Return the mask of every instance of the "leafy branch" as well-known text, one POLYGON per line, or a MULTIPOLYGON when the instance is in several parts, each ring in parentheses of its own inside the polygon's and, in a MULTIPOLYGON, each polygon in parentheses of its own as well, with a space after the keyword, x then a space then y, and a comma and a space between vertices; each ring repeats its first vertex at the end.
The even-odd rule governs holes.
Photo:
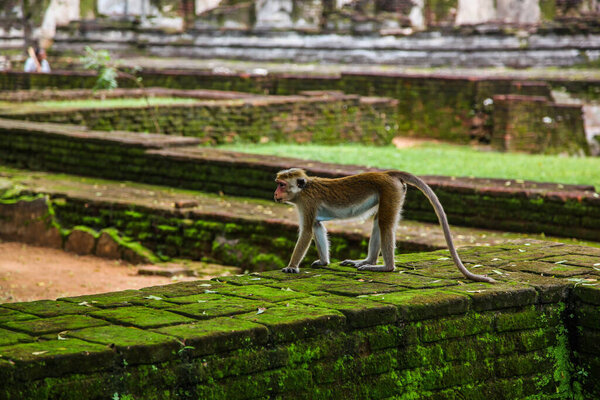
POLYGON ((150 103, 149 98, 143 83, 142 77, 137 75, 142 69, 139 67, 132 67, 133 73, 127 72, 123 66, 121 60, 113 60, 110 54, 107 50, 94 50, 89 46, 85 46, 85 55, 79 58, 83 65, 85 70, 95 70, 97 73, 97 79, 92 90, 111 90, 118 87, 118 78, 122 77, 132 81, 143 91, 143 95, 155 128, 156 134, 161 132, 157 116, 157 106, 152 107, 150 103))

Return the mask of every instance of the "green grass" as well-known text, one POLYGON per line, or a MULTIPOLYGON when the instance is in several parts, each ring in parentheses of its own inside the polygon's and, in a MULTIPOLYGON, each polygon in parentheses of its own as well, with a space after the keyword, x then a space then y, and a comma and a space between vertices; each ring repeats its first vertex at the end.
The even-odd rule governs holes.
MULTIPOLYGON (((0 107, 5 107, 9 108, 14 107, 34 109, 40 111, 43 109, 60 109, 83 108, 108 108, 131 107, 142 107, 147 106, 145 98, 115 98, 113 99, 85 99, 62 101, 51 101, 29 102, 18 103, 8 102, 0 102, 0 107)), ((179 98, 157 97, 150 97, 149 101, 151 105, 165 105, 188 104, 195 103, 202 100, 191 98, 179 98)))
POLYGON ((581 184, 594 185, 597 191, 600 187, 600 157, 568 157, 549 155, 533 155, 518 153, 503 153, 479 150, 472 147, 446 144, 427 144, 413 148, 397 149, 392 146, 379 147, 351 144, 334 146, 282 144, 237 144, 222 146, 222 149, 252 153, 267 154, 313 160, 332 163, 364 165, 374 167, 403 170, 419 175, 440 175, 462 177, 481 177, 515 179, 572 184, 581 184))

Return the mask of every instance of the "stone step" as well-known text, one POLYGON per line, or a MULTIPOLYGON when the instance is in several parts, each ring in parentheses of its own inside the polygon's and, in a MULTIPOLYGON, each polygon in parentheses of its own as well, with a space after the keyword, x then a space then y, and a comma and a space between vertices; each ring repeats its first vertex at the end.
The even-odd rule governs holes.
MULTIPOLYGON (((111 253, 104 241, 109 235, 94 233, 114 227, 120 236, 140 243, 155 254, 167 258, 186 258, 237 266, 244 269, 259 270, 284 266, 293 249, 297 237, 298 225, 296 212, 292 206, 256 199, 216 195, 193 191, 64 175, 0 168, 0 175, 5 183, 16 184, 21 188, 0 206, 0 214, 5 219, 0 234, 5 239, 31 241, 38 240, 55 247, 66 246, 69 250, 82 254, 94 253, 101 256, 114 257, 124 256, 135 262, 159 261, 148 254, 130 254, 117 246, 111 253), (35 232, 22 232, 27 221, 42 218, 49 212, 43 199, 34 200, 28 208, 26 199, 34 199, 39 195, 46 195, 54 217, 62 229, 73 229, 67 234, 58 230, 42 235, 39 230, 49 223, 41 221, 31 225, 35 232), (182 209, 181 204, 190 205, 182 209)), ((330 221, 325 224, 330 233, 332 256, 337 259, 358 258, 364 255, 371 229, 371 222, 349 221, 330 221)), ((439 249, 447 247, 441 229, 437 224, 402 221, 397 232, 398 252, 439 249)), ((502 243, 519 235, 479 229, 452 227, 456 246, 492 244, 502 243)), ((305 262, 310 262, 318 256, 312 247, 305 262)))
POLYGON ((574 378, 585 392, 584 398, 598 398, 600 390, 594 377, 600 372, 598 337, 600 294, 599 249, 528 240, 488 247, 473 247, 463 252, 472 267, 497 279, 496 285, 466 281, 448 261, 448 251, 398 255, 395 273, 364 272, 334 264, 326 268, 308 268, 295 275, 273 271, 108 293, 22 303, 0 304, 0 372, 2 397, 23 399, 78 398, 111 398, 116 393, 124 397, 173 399, 184 397, 219 399, 283 398, 352 398, 359 392, 362 398, 415 397, 424 393, 462 393, 463 398, 480 398, 480 393, 498 393, 498 398, 552 397, 567 382, 554 376, 574 378))

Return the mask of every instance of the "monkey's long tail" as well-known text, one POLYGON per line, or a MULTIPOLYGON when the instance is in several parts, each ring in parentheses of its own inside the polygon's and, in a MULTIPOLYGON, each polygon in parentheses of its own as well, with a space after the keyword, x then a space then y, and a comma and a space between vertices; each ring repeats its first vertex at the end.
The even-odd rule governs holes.
POLYGON ((436 195, 433 191, 423 180, 412 174, 400 171, 392 171, 391 175, 419 189, 428 199, 432 205, 435 211, 443 231, 450 253, 455 264, 463 275, 471 280, 483 282, 496 283, 495 279, 482 275, 472 274, 463 264, 457 253, 449 227, 446 214, 436 195))

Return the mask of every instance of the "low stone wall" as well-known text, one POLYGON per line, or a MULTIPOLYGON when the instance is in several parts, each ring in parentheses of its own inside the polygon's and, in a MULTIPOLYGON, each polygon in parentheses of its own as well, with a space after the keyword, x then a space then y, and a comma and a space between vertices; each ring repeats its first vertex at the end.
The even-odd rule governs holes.
MULTIPOLYGON (((570 317, 575 298, 599 305, 600 291, 593 283, 599 276, 590 263, 600 256, 596 249, 545 242, 522 242, 500 247, 477 247, 461 252, 471 265, 480 264, 478 272, 491 274, 501 282, 493 285, 465 281, 449 262, 448 252, 403 255, 398 258, 399 273, 367 273, 335 264, 322 269, 306 269, 297 276, 276 271, 173 284, 121 292, 0 305, 0 373, 2 398, 36 399, 63 398, 179 398, 244 399, 268 397, 337 399, 342 398, 372 399, 399 396, 407 398, 524 398, 530 396, 569 398, 594 398, 600 395, 595 376, 599 357, 593 341, 587 347, 583 364, 570 346, 574 338, 588 338, 588 323, 570 317)), ((588 307, 588 320, 597 319, 598 309, 588 307)))
POLYGON ((389 144, 397 132, 393 119, 396 104, 394 100, 379 98, 361 98, 355 95, 331 94, 321 92, 303 96, 283 96, 255 97, 218 101, 198 102, 193 104, 163 105, 155 107, 77 108, 38 111, 33 107, 22 107, 0 113, 1 117, 33 121, 83 125, 90 129, 111 131, 120 130, 139 132, 156 132, 154 116, 163 134, 199 137, 204 144, 219 144, 236 141, 255 142, 263 141, 334 144, 352 142, 376 144, 389 144))
MULTIPOLYGON (((293 159, 224 152, 209 148, 187 147, 160 148, 160 139, 195 140, 188 138, 117 132, 85 132, 54 125, 2 120, 0 124, 0 162, 6 165, 113 179, 134 181, 249 197, 272 199, 274 174, 279 170, 294 166, 303 167, 311 174, 333 177, 368 171, 363 167, 337 165, 293 159)), ((591 186, 564 185, 494 179, 476 179, 440 177, 423 177, 436 192, 445 209, 452 224, 522 232, 535 232, 594 240, 600 240, 600 197, 591 186)), ((427 200, 417 190, 409 190, 405 218, 431 222, 436 222, 437 218, 427 200)))
MULTIPOLYGON (((305 90, 338 90, 363 96, 384 96, 398 100, 395 118, 398 135, 435 138, 461 143, 465 143, 473 139, 487 141, 491 140, 493 105, 488 104, 494 95, 509 94, 536 95, 549 93, 549 88, 536 82, 517 80, 505 78, 491 78, 372 73, 346 73, 328 76, 271 74, 265 75, 239 74, 222 74, 200 71, 146 70, 141 73, 145 85, 182 89, 193 89, 232 90, 260 94, 294 95, 305 90)), ((0 89, 8 90, 52 88, 92 88, 96 79, 93 74, 81 72, 55 72, 51 74, 26 74, 18 72, 0 72, 0 89)), ((591 80, 570 82, 566 80, 555 79, 547 83, 551 88, 565 88, 578 94, 598 98, 600 94, 600 82, 591 80)), ((121 87, 131 86, 133 82, 123 79, 118 82, 121 87)), ((556 121, 555 115, 548 115, 556 121)))
POLYGON ((493 97, 494 104, 492 146, 499 150, 510 151, 523 151, 531 153, 559 153, 586 154, 590 153, 583 124, 582 112, 582 105, 557 105, 548 101, 547 98, 536 96, 508 95, 498 95, 493 97))

